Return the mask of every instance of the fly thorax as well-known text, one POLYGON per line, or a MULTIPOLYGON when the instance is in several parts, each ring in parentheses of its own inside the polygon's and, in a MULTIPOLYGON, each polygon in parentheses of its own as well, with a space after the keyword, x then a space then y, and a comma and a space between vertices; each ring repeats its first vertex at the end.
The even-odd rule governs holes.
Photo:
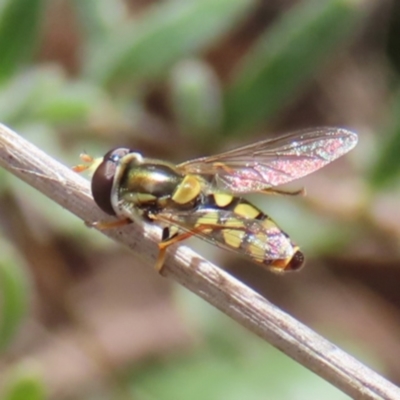
POLYGON ((122 175, 119 187, 119 200, 128 206, 139 208, 144 208, 148 209, 149 207, 160 208, 164 207, 166 203, 173 195, 176 189, 185 177, 179 174, 169 165, 144 163, 140 165, 131 165, 126 168, 124 174, 122 175))

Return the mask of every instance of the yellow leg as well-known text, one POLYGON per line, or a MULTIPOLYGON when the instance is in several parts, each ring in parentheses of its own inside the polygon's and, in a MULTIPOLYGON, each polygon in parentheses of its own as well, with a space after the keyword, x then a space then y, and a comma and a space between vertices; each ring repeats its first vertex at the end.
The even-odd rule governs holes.
MULTIPOLYGON (((155 267, 157 271, 161 274, 166 255, 167 248, 172 245, 187 239, 205 230, 210 229, 216 230, 219 229, 226 229, 226 225, 221 225, 205 224, 197 227, 190 231, 182 233, 167 240, 163 241, 158 244, 159 250, 159 254, 156 263, 155 267)), ((240 230, 243 228, 241 227, 229 227, 229 229, 236 230, 234 229, 240 230)))
POLYGON ((195 234, 196 233, 190 232, 186 232, 165 241, 159 243, 158 245, 159 249, 159 253, 156 262, 155 266, 156 270, 157 271, 161 274, 164 263, 166 256, 166 252, 168 247, 174 244, 187 239, 195 234))
POLYGON ((217 162, 213 163, 213 165, 215 168, 219 168, 224 170, 226 172, 230 174, 233 174, 234 170, 225 164, 220 162, 217 162))
POLYGON ((163 247, 163 248, 159 246, 159 251, 158 256, 156 261, 155 266, 156 271, 160 274, 162 274, 162 271, 164 264, 166 256, 166 253, 167 247, 163 247))
POLYGON ((80 164, 77 165, 72 167, 71 169, 75 172, 80 173, 90 168, 90 165, 80 164))
MULTIPOLYGON (((187 239, 200 233, 207 230, 211 230, 226 229, 227 227, 226 225, 210 224, 203 224, 196 227, 189 231, 176 235, 169 239, 163 241, 158 244, 159 250, 159 254, 156 263, 155 267, 157 271, 161 274, 166 255, 166 251, 168 247, 174 244, 187 239)), ((151 215, 151 219, 158 222, 166 224, 174 224, 174 221, 169 219, 165 214, 161 216, 156 214, 155 215, 151 215)), ((229 227, 230 230, 242 230, 244 227, 229 227)))
POLYGON ((91 156, 85 153, 81 153, 80 156, 81 161, 85 163, 86 164, 79 164, 75 166, 72 167, 72 170, 78 173, 80 173, 88 169, 92 166, 95 161, 95 159, 91 156))

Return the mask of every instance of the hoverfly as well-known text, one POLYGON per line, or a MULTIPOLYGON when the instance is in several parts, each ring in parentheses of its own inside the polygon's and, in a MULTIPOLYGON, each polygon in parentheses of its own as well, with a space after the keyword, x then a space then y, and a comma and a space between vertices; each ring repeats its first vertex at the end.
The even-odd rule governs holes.
POLYGON ((267 215, 242 197, 246 193, 285 194, 298 194, 281 191, 275 187, 305 176, 321 168, 354 148, 357 142, 357 134, 341 128, 320 128, 297 132, 275 139, 262 141, 217 155, 199 158, 176 165, 165 161, 145 158, 139 153, 128 148, 116 148, 107 152, 103 158, 95 160, 86 155, 80 158, 89 163, 73 167, 77 173, 96 165, 91 184, 92 192, 95 202, 105 213, 118 217, 117 221, 110 223, 93 223, 100 229, 115 227, 137 220, 156 223, 163 227, 163 231, 156 268, 161 271, 167 247, 195 235, 217 246, 248 256, 255 262, 275 272, 298 270, 304 264, 304 255, 283 230, 267 215))

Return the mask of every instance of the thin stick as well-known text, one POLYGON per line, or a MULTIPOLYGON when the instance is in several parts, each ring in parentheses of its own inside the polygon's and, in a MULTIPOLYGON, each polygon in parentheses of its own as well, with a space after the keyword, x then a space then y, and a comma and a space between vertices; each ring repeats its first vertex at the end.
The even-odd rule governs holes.
MULTIPOLYGON (((239 281, 206 260, 185 246, 175 246, 169 253, 162 274, 174 279, 265 340, 342 390, 353 398, 360 399, 400 399, 400 389, 282 311, 239 281)), ((0 165, 85 221, 92 222, 104 219, 104 214, 93 204, 88 181, 53 159, 6 127, 0 124, 0 165)), ((135 224, 119 230, 107 230, 104 234, 134 250, 133 255, 149 268, 154 265, 157 252, 156 240, 159 232, 153 227, 141 227, 135 224)))

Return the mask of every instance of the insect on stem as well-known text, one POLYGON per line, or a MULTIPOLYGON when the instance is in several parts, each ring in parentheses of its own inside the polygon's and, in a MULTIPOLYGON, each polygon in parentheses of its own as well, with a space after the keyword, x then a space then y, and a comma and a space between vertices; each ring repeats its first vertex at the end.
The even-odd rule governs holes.
POLYGON ((161 270, 166 248, 191 236, 196 236, 222 248, 247 256, 256 263, 275 272, 297 271, 304 263, 304 255, 288 236, 269 216, 241 196, 248 193, 258 193, 293 196, 303 194, 306 190, 286 191, 276 187, 307 175, 328 164, 352 149, 357 144, 357 134, 341 128, 319 128, 294 133, 272 140, 266 140, 213 156, 194 159, 177 165, 161 160, 148 159, 128 148, 118 148, 111 150, 102 158, 94 159, 86 154, 81 155, 81 160, 89 164, 74 167, 75 171, 80 172, 87 169, 94 171, 92 182, 92 191, 95 202, 105 212, 120 219, 114 222, 99 222, 91 225, 101 229, 107 229, 123 226, 134 220, 159 224, 170 228, 163 237, 159 247, 160 253, 156 269, 161 270))

